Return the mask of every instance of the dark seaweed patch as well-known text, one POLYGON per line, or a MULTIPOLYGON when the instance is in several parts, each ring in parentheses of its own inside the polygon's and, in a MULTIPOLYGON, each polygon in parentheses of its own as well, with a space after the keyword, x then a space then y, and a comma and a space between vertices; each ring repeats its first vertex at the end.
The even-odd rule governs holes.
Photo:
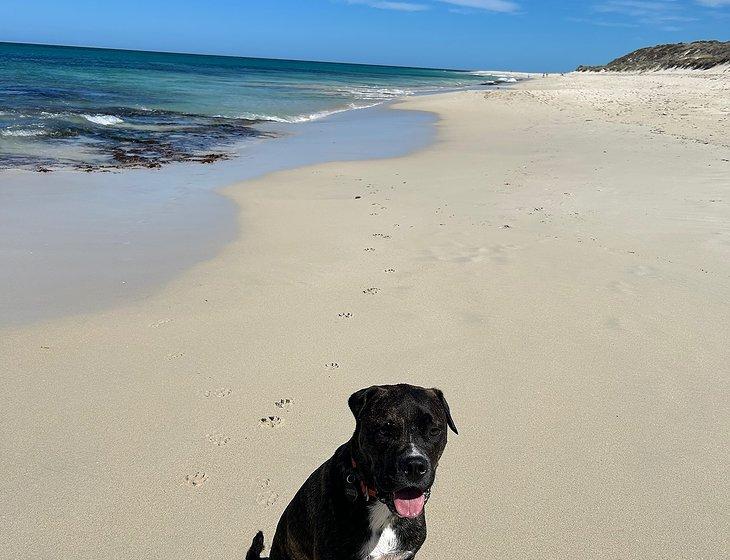
POLYGON ((4 113, 4 120, 13 122, 12 129, 32 129, 37 135, 26 137, 14 137, 15 144, 56 147, 63 146, 72 149, 64 151, 65 157, 23 155, 0 151, 0 168, 24 168, 73 167, 87 172, 123 168, 159 168, 168 163, 181 162, 213 163, 230 157, 233 145, 245 138, 270 137, 275 135, 256 129, 254 120, 207 116, 159 110, 134 109, 118 107, 102 107, 93 111, 52 113, 44 111, 4 113), (87 117, 98 120, 100 116, 107 119, 112 116, 119 120, 106 125, 90 121, 87 117))

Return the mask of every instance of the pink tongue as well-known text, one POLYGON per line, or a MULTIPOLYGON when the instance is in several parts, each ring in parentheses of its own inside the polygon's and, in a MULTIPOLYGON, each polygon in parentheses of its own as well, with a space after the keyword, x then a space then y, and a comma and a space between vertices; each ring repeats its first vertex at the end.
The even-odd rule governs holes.
POLYGON ((423 511, 425 503, 425 495, 420 491, 413 489, 400 490, 394 494, 394 505, 399 516, 407 518, 414 518, 419 516, 423 511))

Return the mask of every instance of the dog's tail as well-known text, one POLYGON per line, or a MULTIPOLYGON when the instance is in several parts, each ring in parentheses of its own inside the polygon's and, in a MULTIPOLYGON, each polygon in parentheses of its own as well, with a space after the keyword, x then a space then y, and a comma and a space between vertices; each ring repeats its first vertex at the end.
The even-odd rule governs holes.
POLYGON ((264 536, 262 531, 259 531, 253 539, 252 544, 246 556, 246 560, 261 560, 261 554, 264 549, 264 536))

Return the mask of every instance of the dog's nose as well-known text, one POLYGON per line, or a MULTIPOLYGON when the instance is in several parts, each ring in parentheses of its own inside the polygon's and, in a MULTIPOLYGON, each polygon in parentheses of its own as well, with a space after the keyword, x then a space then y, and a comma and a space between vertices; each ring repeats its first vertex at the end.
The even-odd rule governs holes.
POLYGON ((416 482, 422 479, 426 474, 428 470, 428 462, 422 456, 409 456, 401 459, 401 471, 412 481, 416 482))

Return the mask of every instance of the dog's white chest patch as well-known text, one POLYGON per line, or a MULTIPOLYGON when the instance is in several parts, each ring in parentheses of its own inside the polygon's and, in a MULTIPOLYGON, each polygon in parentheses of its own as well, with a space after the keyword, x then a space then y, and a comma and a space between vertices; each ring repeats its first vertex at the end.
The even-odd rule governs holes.
POLYGON ((369 522, 370 520, 370 534, 363 546, 361 553, 363 560, 409 560, 413 555, 411 551, 401 550, 400 543, 396 532, 393 526, 393 516, 388 507, 384 504, 379 502, 370 508, 369 522))

